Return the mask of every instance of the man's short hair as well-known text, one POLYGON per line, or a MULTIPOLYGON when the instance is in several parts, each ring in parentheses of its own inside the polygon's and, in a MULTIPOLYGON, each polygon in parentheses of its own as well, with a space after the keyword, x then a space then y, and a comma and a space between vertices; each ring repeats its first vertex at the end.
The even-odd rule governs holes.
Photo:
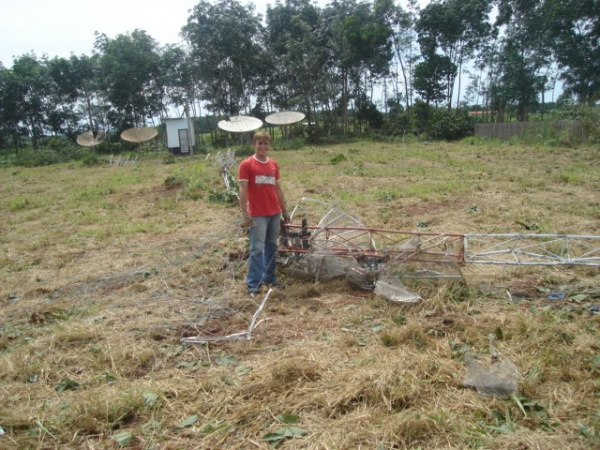
POLYGON ((262 141, 268 141, 269 143, 273 140, 271 136, 268 132, 264 131, 260 131, 256 133, 255 133, 253 137, 253 143, 256 143, 262 141))

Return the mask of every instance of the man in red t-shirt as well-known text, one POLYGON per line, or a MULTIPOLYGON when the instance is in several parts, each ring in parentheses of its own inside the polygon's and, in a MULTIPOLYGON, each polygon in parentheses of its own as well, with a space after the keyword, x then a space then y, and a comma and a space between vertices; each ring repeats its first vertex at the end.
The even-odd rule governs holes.
POLYGON ((277 162, 267 156, 270 149, 271 137, 268 132, 257 132, 253 139, 254 155, 244 160, 239 166, 238 179, 240 188, 239 197, 243 217, 242 226, 249 229, 250 245, 249 265, 246 280, 248 292, 252 295, 257 294, 262 285, 280 286, 275 272, 281 214, 286 222, 290 220, 286 207, 285 197, 280 182, 280 174, 277 162))

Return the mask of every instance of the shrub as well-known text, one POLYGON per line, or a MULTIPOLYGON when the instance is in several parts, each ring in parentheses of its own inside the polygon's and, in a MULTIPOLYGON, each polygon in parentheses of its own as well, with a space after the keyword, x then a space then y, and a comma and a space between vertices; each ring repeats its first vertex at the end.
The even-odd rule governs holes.
POLYGON ((444 140, 458 140, 474 134, 474 125, 472 119, 467 115, 463 113, 457 114, 454 112, 446 110, 436 110, 426 133, 433 139, 444 140))
POLYGON ((89 152, 82 158, 81 162, 83 166, 92 166, 97 165, 101 163, 101 159, 100 158, 96 153, 90 152, 89 152))
POLYGON ((231 189, 225 189, 221 190, 213 189, 215 190, 210 190, 208 196, 208 200, 213 203, 237 203, 237 199, 238 199, 236 191, 231 189))
POLYGON ((91 154, 89 148, 78 146, 60 139, 50 139, 48 144, 37 149, 30 147, 20 150, 16 156, 14 164, 20 166, 33 167, 40 166, 44 166, 72 161, 83 160, 91 154))
POLYGON ((400 114, 395 114, 388 116, 384 122, 382 130, 382 134, 388 136, 403 136, 411 130, 410 118, 406 113, 402 113, 400 114))
POLYGON ((343 154, 337 154, 337 155, 331 158, 330 161, 331 164, 334 165, 338 164, 344 161, 346 161, 347 157, 343 154))
POLYGON ((357 99, 357 107, 355 113, 358 120, 362 122, 367 122, 372 129, 378 130, 382 128, 384 122, 384 118, 382 113, 378 110, 375 104, 371 101, 364 94, 357 99))
POLYGON ((41 148, 39 149, 27 148, 22 150, 21 150, 15 159, 15 165, 28 167, 45 166, 55 164, 62 162, 60 154, 56 151, 49 148, 41 148))
POLYGON ((250 156, 254 154, 254 149, 251 144, 247 144, 235 150, 235 156, 238 157, 246 157, 250 156))

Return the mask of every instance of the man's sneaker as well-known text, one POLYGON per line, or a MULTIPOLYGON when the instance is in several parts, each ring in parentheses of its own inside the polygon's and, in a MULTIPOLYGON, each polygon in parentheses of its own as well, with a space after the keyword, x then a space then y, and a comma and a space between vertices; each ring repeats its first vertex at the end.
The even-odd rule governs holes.
POLYGON ((270 288, 283 289, 284 289, 284 284, 279 281, 279 280, 274 281, 276 282, 271 283, 267 283, 267 284, 270 288))
POLYGON ((256 297, 260 294, 261 290, 261 287, 257 287, 259 288, 251 289, 249 288, 248 290, 248 294, 250 298, 252 298, 256 297))

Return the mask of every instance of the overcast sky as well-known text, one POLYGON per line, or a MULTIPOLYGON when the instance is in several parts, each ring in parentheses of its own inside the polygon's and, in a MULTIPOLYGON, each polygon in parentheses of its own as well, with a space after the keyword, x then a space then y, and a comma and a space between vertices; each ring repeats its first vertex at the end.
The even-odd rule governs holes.
MULTIPOLYGON (((91 55, 95 39, 94 32, 104 33, 110 38, 138 29, 144 30, 161 45, 180 43, 179 31, 186 24, 191 10, 199 0, 0 0, 0 60, 6 69, 12 67, 14 56, 21 56, 32 51, 39 57, 46 55, 50 58, 57 57, 69 57, 71 53, 91 55)), ((275 0, 240 0, 242 4, 253 3, 257 12, 265 15, 268 4, 275 5, 275 0)), ((333 0, 312 0, 322 7, 333 0)), ((407 7, 407 0, 399 0, 403 7, 407 7)), ((427 4, 429 0, 418 0, 421 5, 427 4)))
MULTIPOLYGON (((144 30, 161 45, 180 43, 179 31, 187 22, 191 10, 198 0, 100 0, 96 1, 82 0, 0 0, 0 60, 6 69, 12 67, 14 56, 21 56, 32 51, 39 57, 45 54, 49 57, 69 57, 71 53, 91 55, 95 38, 93 34, 97 31, 105 34, 110 38, 138 29, 144 30)), ((257 11, 264 15, 267 4, 275 5, 275 0, 253 0, 257 11)), ((241 0, 244 5, 250 0, 241 0)))

